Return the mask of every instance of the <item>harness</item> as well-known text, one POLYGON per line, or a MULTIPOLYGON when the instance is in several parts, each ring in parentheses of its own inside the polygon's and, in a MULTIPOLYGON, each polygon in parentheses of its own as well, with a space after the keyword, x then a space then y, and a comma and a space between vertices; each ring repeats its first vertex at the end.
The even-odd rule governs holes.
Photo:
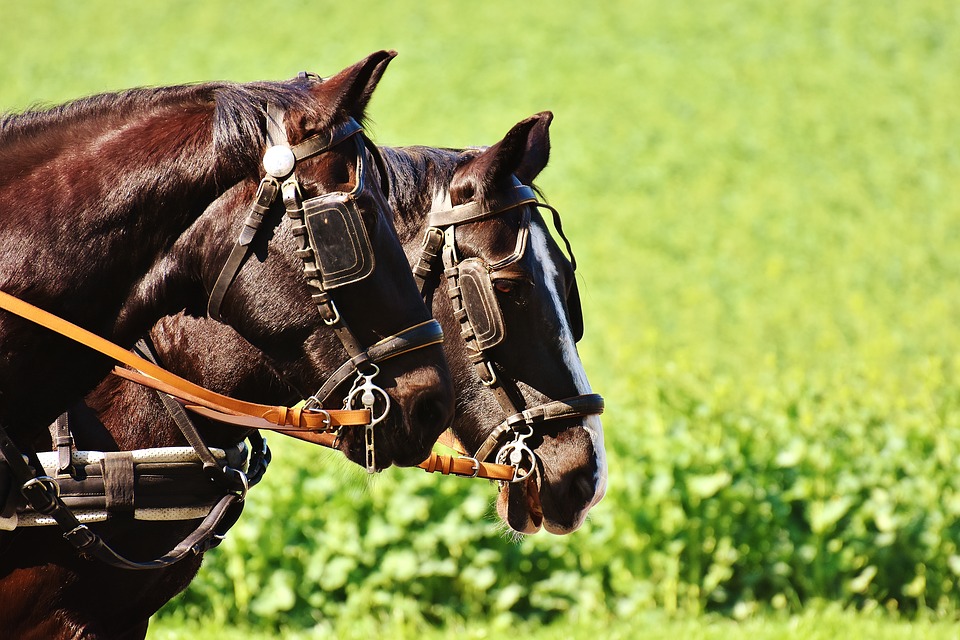
MULTIPOLYGON (((65 538, 84 553, 117 568, 143 570, 167 567, 187 557, 200 554, 217 546, 240 516, 247 491, 261 480, 272 457, 265 440, 256 430, 248 434, 249 447, 242 441, 227 449, 207 447, 181 405, 172 396, 158 394, 190 446, 156 448, 114 452, 74 451, 68 413, 63 414, 49 427, 56 450, 33 454, 33 467, 43 470, 20 489, 28 504, 8 498, 0 518, 0 529, 58 525, 65 531, 65 538), (150 561, 133 561, 119 554, 85 526, 91 523, 105 521, 116 515, 126 515, 142 521, 160 521, 201 519, 200 523, 167 553, 150 561), (37 503, 37 491, 52 494, 51 506, 47 510, 37 503)), ((143 340, 135 348, 145 357, 155 362, 152 352, 143 340)), ((12 475, 16 476, 16 463, 11 463, 12 475)), ((0 465, 0 476, 7 470, 0 465)))
MULTIPOLYGON (((571 246, 562 229, 559 212, 548 204, 539 202, 533 189, 514 178, 514 186, 481 206, 477 201, 470 201, 429 215, 420 258, 412 271, 422 293, 429 301, 433 292, 427 286, 432 282, 439 284, 440 263, 455 317, 459 321, 468 356, 481 382, 491 391, 503 410, 505 418, 489 435, 474 454, 460 456, 476 470, 491 460, 512 469, 512 477, 496 479, 514 483, 526 480, 537 468, 537 456, 525 441, 534 434, 536 426, 559 420, 597 415, 603 412, 604 402, 600 394, 585 394, 528 407, 515 381, 504 374, 491 352, 506 339, 506 326, 493 284, 494 276, 523 258, 527 247, 532 207, 546 208, 553 213, 554 225, 564 242, 575 270, 576 264, 571 246), (458 226, 498 216, 522 206, 516 246, 512 254, 493 263, 479 257, 460 260, 457 249, 456 230, 458 226)), ((577 342, 582 337, 583 327, 581 304, 575 279, 568 304, 572 332, 577 342)), ((463 452, 462 444, 451 440, 445 443, 463 452)))
MULTIPOLYGON (((345 323, 331 297, 330 290, 365 279, 374 271, 374 253, 356 200, 364 188, 364 150, 368 147, 382 166, 378 150, 361 135, 362 129, 352 118, 326 135, 318 134, 290 148, 282 123, 284 114, 272 104, 266 107, 268 149, 264 157, 265 174, 239 237, 210 294, 209 314, 219 319, 224 296, 246 259, 257 231, 278 194, 282 195, 287 214, 294 222, 294 231, 312 299, 325 323, 334 330, 350 358, 302 408, 262 405, 232 399, 194 384, 86 330, 0 291, 1 308, 84 344, 136 370, 116 367, 113 373, 157 390, 192 448, 169 448, 121 452, 74 452, 67 418, 60 417, 55 432, 56 455, 23 453, 0 424, 0 450, 14 485, 26 501, 23 525, 56 523, 77 551, 117 567, 132 569, 159 568, 216 546, 240 514, 247 489, 260 479, 269 461, 269 452, 259 433, 253 432, 249 454, 245 446, 234 452, 207 448, 181 407, 218 421, 250 429, 267 429, 334 448, 343 427, 365 426, 366 470, 376 471, 373 426, 385 418, 391 406, 386 392, 372 381, 379 372, 376 363, 443 341, 442 329, 435 319, 418 324, 364 349, 345 323), (147 485, 158 485, 156 479, 185 474, 205 486, 216 484, 220 496, 196 530, 164 556, 150 562, 133 562, 119 555, 85 524, 118 512, 137 512, 133 498, 152 504, 147 485), (333 192, 303 201, 294 171, 297 161, 319 155, 352 138, 357 144, 357 182, 351 193, 333 192), (355 373, 354 385, 346 395, 342 411, 321 408, 322 402, 355 373), (72 507, 90 507, 89 501, 77 503, 78 496, 92 492, 98 496, 93 514, 73 511, 72 507), (152 482, 137 481, 150 476, 152 482)), ((152 510, 169 508, 147 506, 139 515, 148 519, 152 510)), ((182 509, 204 509, 194 501, 182 509)))
MULTIPOLYGON (((22 491, 31 506, 20 514, 19 526, 61 525, 67 539, 84 552, 117 567, 140 569, 163 567, 216 546, 239 516, 245 492, 261 478, 271 458, 264 439, 254 430, 249 450, 243 443, 228 451, 206 448, 184 409, 218 421, 252 429, 267 429, 326 446, 335 446, 335 433, 348 424, 365 424, 368 470, 375 465, 372 426, 383 419, 389 409, 389 397, 373 383, 377 363, 443 339, 435 319, 361 350, 330 298, 328 290, 363 279, 373 270, 373 253, 354 197, 363 190, 362 143, 358 140, 357 186, 349 193, 332 193, 302 202, 293 169, 297 160, 313 156, 361 132, 355 122, 333 132, 325 144, 309 140, 289 149, 283 142, 268 149, 264 163, 267 171, 240 235, 210 295, 209 314, 218 318, 224 295, 249 254, 251 241, 278 193, 282 194, 288 216, 297 223, 294 232, 301 242, 298 250, 322 317, 335 330, 351 356, 300 409, 254 405, 223 397, 181 380, 158 367, 153 372, 141 362, 108 354, 140 371, 118 368, 113 373, 156 389, 191 446, 111 453, 73 451, 66 418, 59 419, 54 431, 57 450, 33 456, 35 467, 45 470, 23 483, 22 491), (130 494, 136 493, 135 519, 181 520, 207 515, 195 531, 161 558, 143 563, 130 562, 112 551, 84 525, 131 509, 130 494), (356 378, 341 411, 319 409, 321 403, 352 376, 356 378), (189 504, 178 503, 172 487, 186 493, 203 486, 208 492, 212 485, 220 488, 219 501, 199 490, 189 504), (350 252, 337 257, 335 239, 349 238, 350 252), (378 391, 387 403, 382 415, 372 415, 378 391), (361 414, 365 421, 350 423, 351 414, 361 414), (88 480, 86 486, 73 479, 80 474, 88 480), (359 399, 364 409, 351 411, 359 399)), ((526 251, 531 215, 528 205, 550 209, 575 269, 575 259, 555 208, 538 201, 532 189, 518 183, 482 208, 472 201, 429 216, 422 252, 413 274, 425 298, 433 297, 427 283, 440 279, 440 265, 471 361, 480 379, 496 397, 506 416, 473 455, 447 456, 435 453, 418 465, 426 471, 514 483, 526 480, 537 471, 536 454, 525 442, 539 424, 603 413, 603 398, 597 394, 584 394, 527 408, 515 381, 505 377, 490 352, 506 338, 506 324, 492 283, 495 274, 523 258, 526 251), (514 253, 491 264, 481 258, 458 259, 455 227, 500 215, 524 205, 514 253)), ((574 337, 579 341, 584 327, 575 279, 567 305, 574 337)), ((0 451, 10 460, 4 441, 6 434, 0 427, 0 451)), ((14 461, 10 468, 18 480, 24 472, 14 461)), ((445 443, 464 454, 462 444, 451 440, 445 443)), ((152 359, 149 349, 140 344, 137 349, 152 359)), ((274 113, 267 122, 280 122, 274 113)), ((0 309, 6 307, 0 291, 0 309)))
MULTIPOLYGON (((269 146, 264 155, 265 175, 261 181, 253 204, 236 243, 212 289, 208 303, 208 316, 219 320, 222 302, 231 283, 249 255, 252 242, 266 214, 277 197, 281 196, 298 245, 296 253, 304 263, 304 274, 320 316, 340 340, 349 358, 304 404, 305 411, 319 410, 338 388, 354 376, 354 383, 344 400, 343 409, 364 408, 370 416, 364 425, 365 465, 368 472, 376 472, 374 426, 386 418, 390 408, 389 395, 372 381, 379 372, 378 363, 414 350, 443 342, 443 332, 438 322, 432 319, 409 328, 364 349, 341 315, 331 296, 331 290, 361 281, 373 273, 375 261, 369 234, 356 201, 365 188, 364 148, 369 148, 385 179, 387 173, 378 150, 362 134, 362 127, 352 118, 325 136, 314 136, 292 147, 288 144, 282 113, 274 104, 267 104, 266 133, 269 146), (351 138, 356 144, 356 184, 350 192, 331 192, 303 201, 295 170, 297 162, 323 153, 351 138)), ((199 410, 208 417, 221 419, 207 411, 199 410)), ((340 433, 331 423, 327 430, 340 433)))

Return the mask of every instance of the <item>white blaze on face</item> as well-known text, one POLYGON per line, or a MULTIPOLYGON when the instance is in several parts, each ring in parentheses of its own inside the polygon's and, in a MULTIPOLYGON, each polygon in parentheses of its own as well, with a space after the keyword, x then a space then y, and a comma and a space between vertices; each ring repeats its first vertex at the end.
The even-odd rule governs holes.
MULTIPOLYGON (((571 375, 579 394, 588 394, 592 392, 584 369, 576 348, 575 342, 565 309, 565 297, 557 290, 558 274, 556 266, 551 260, 547 242, 547 233, 537 222, 530 222, 530 244, 537 262, 543 268, 545 285, 552 301, 560 324, 560 333, 559 338, 563 361, 571 375)), ((607 479, 607 468, 601 419, 596 414, 584 418, 583 425, 590 435, 597 458, 598 468, 596 482, 596 494, 588 509, 598 502, 604 496, 607 479)))

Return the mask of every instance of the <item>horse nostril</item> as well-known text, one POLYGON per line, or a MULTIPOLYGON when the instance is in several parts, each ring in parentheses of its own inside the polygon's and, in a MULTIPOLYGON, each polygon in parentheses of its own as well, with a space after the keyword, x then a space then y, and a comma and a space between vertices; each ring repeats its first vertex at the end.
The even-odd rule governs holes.
POLYGON ((450 417, 449 409, 446 402, 442 401, 440 395, 430 394, 423 394, 415 403, 410 415, 412 427, 419 433, 428 431, 440 433, 447 424, 450 417))
POLYGON ((582 476, 575 481, 575 489, 578 489, 585 502, 591 500, 595 493, 596 484, 592 473, 590 477, 582 476))
POLYGON ((568 493, 567 499, 571 505, 575 505, 579 508, 591 502, 596 494, 597 486, 595 472, 583 469, 572 475, 565 487, 568 493))

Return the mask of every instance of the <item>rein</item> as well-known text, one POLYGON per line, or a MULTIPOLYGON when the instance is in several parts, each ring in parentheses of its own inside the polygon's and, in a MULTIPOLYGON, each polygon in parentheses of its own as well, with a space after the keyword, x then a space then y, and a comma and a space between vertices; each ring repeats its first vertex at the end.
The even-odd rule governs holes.
POLYGON ((192 411, 196 406, 222 415, 227 423, 239 416, 249 420, 258 428, 293 433, 311 433, 328 431, 333 427, 366 425, 370 419, 369 410, 333 410, 313 409, 307 410, 282 406, 263 405, 234 399, 209 390, 178 376, 131 352, 91 332, 4 292, 0 290, 0 308, 38 324, 143 373, 118 368, 113 369, 116 375, 135 380, 153 388, 162 390, 184 401, 192 411))

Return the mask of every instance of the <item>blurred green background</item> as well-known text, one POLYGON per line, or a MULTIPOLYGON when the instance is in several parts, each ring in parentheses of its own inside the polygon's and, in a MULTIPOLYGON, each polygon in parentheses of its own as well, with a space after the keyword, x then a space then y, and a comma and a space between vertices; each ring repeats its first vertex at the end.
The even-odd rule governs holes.
POLYGON ((608 496, 581 531, 562 539, 543 534, 517 542, 500 533, 491 510, 495 487, 397 470, 373 479, 316 449, 274 441, 275 462, 228 541, 209 556, 191 589, 161 612, 151 637, 175 637, 234 624, 267 637, 425 636, 440 628, 469 637, 522 632, 537 637, 917 637, 953 637, 960 603, 960 413, 960 307, 960 88, 960 6, 947 1, 762 1, 448 2, 88 2, 2 0, 0 109, 12 111, 133 86, 225 79, 238 81, 287 78, 304 69, 328 75, 383 47, 399 50, 371 103, 372 135, 381 144, 479 145, 494 143, 518 120, 547 108, 555 113, 551 162, 538 183, 562 213, 578 257, 588 334, 579 347, 592 383, 607 399, 608 496))

